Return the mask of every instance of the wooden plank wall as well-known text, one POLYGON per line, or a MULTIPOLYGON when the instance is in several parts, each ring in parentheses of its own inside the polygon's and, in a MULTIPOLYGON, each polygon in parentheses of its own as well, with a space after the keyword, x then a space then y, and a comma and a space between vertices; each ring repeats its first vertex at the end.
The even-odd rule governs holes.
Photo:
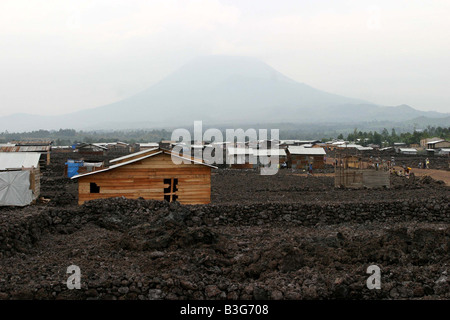
POLYGON ((313 169, 323 169, 324 167, 324 157, 322 156, 314 156, 296 155, 292 155, 290 156, 291 166, 292 168, 301 170, 306 169, 306 166, 309 165, 310 160, 312 163, 313 169))
POLYGON ((231 168, 236 169, 252 169, 254 165, 250 163, 238 164, 234 163, 236 164, 231 164, 231 168))
POLYGON ((32 190, 33 196, 33 200, 35 200, 39 197, 40 193, 40 183, 41 173, 39 168, 35 168, 34 167, 30 168, 24 168, 21 170, 25 170, 30 172, 30 189, 32 190))
POLYGON ((174 165, 169 154, 160 154, 155 156, 121 167, 112 170, 86 176, 79 178, 79 198, 78 203, 81 204, 89 200, 103 198, 124 196, 128 198, 137 198, 142 197, 146 199, 164 200, 164 188, 168 187, 168 184, 164 184, 164 179, 168 179, 173 178, 178 179, 177 201, 183 204, 205 204, 210 202, 211 192, 211 168, 203 165, 195 164, 186 164, 174 165), (100 193, 90 193, 90 183, 95 183, 100 189, 100 193))

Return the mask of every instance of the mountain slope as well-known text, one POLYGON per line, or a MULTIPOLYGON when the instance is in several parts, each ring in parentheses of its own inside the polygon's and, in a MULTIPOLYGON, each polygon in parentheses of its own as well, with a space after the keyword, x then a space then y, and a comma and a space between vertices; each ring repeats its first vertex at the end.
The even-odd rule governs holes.
POLYGON ((285 76, 261 61, 246 57, 208 56, 195 59, 153 86, 135 95, 112 104, 59 116, 42 116, 16 115, 0 118, 0 125, 8 130, 20 130, 72 128, 79 129, 122 129, 129 128, 189 126, 196 120, 202 120, 207 124, 272 122, 277 121, 301 122, 386 120, 403 121, 423 116, 439 117, 443 114, 418 111, 408 106, 390 107, 383 107, 364 101, 325 92, 295 81, 285 76))

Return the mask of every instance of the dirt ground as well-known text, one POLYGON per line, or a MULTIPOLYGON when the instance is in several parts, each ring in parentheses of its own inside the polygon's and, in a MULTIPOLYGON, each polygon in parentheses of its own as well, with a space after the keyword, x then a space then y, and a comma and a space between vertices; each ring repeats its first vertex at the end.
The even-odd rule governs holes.
MULTIPOLYGON (((439 170, 433 169, 420 169, 416 168, 411 170, 416 176, 420 177, 429 176, 435 180, 439 180, 444 181, 447 186, 450 186, 450 171, 439 170)), ((397 171, 398 170, 402 169, 399 167, 397 167, 397 171)))
MULTIPOLYGON (((129 300, 166 299, 298 300, 339 299, 450 299, 449 270, 450 224, 437 217, 450 217, 448 202, 450 188, 443 182, 426 177, 421 178, 418 171, 415 180, 392 176, 391 188, 353 190, 335 189, 331 166, 309 178, 303 172, 286 169, 273 176, 263 176, 254 170, 214 170, 212 177, 212 204, 207 206, 214 212, 214 206, 228 205, 249 208, 258 204, 306 204, 326 206, 352 205, 356 207, 376 203, 386 206, 391 202, 408 202, 426 197, 435 211, 423 211, 423 220, 415 219, 413 212, 405 212, 405 219, 391 219, 387 217, 382 221, 361 218, 334 223, 298 224, 287 218, 269 222, 230 218, 228 223, 218 223, 227 218, 221 215, 206 224, 190 225, 184 206, 169 207, 139 200, 111 199, 81 208, 77 205, 77 182, 63 177, 65 156, 54 156, 51 165, 43 171, 42 194, 49 202, 23 208, 0 208, 2 218, 48 212, 53 222, 59 219, 62 212, 74 212, 92 216, 92 220, 70 224, 70 228, 48 228, 30 249, 1 258, 0 263, 0 299, 114 299, 129 300), (66 290, 67 267, 73 264, 80 266, 82 273, 82 290, 66 290), (381 268, 381 290, 367 289, 367 267, 376 264, 381 268), (444 205, 437 205, 439 199, 444 199, 444 205)), ((447 179, 438 172, 436 178, 447 179)), ((202 211, 202 205, 194 210, 202 211)), ((256 212, 262 216, 268 212, 256 212)))

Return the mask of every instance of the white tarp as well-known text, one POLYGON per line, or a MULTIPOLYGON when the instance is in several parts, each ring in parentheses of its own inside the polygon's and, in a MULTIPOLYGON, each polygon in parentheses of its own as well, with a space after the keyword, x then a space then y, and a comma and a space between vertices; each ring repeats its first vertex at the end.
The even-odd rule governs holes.
POLYGON ((0 172, 0 206, 22 206, 29 205, 32 201, 33 198, 32 191, 30 188, 30 171, 7 171, 5 172, 0 172))

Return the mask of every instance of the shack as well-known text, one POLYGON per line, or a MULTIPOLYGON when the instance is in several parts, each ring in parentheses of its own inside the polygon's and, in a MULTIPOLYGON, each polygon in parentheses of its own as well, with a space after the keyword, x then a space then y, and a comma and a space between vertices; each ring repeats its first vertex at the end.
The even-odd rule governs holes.
POLYGON ((38 198, 40 193, 40 166, 39 164, 40 154, 32 152, 0 152, 0 206, 25 206, 30 204, 38 198))
POLYGON ((320 169, 324 168, 325 163, 324 158, 327 154, 323 148, 307 148, 300 146, 289 146, 286 150, 288 168, 297 169, 303 169, 310 164, 312 164, 313 169, 320 169))
POLYGON ((106 155, 106 153, 108 149, 106 146, 100 144, 80 143, 75 148, 75 152, 77 152, 82 155, 89 156, 101 155, 100 156, 106 155))
POLYGON ((417 149, 413 148, 399 148, 399 152, 400 154, 411 155, 416 155, 417 153, 417 149))
POLYGON ((427 148, 430 149, 437 149, 446 148, 450 148, 450 142, 443 139, 438 139, 440 140, 435 140, 427 142, 427 148))
POLYGON ((42 140, 26 140, 22 141, 13 141, 8 144, 3 144, 5 145, 0 146, 0 152, 32 152, 40 154, 40 163, 41 167, 45 167, 45 166, 50 164, 50 158, 52 145, 52 141, 42 140))
POLYGON ((73 176, 72 179, 78 179, 78 201, 80 205, 89 200, 122 196, 134 199, 141 197, 145 199, 165 200, 169 202, 177 201, 183 204, 206 204, 210 202, 211 192, 211 169, 215 167, 193 159, 173 154, 168 150, 159 149, 147 150, 121 157, 110 161, 111 166, 107 168, 73 176), (179 164, 173 162, 172 157, 178 161, 183 162, 179 164))

